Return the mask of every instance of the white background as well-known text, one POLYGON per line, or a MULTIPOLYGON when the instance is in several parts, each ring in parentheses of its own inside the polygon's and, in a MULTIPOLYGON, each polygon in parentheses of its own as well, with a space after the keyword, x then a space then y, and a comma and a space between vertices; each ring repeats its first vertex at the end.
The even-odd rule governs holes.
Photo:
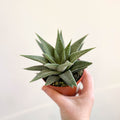
POLYGON ((38 64, 39 63, 20 57, 21 54, 26 54, 41 55, 41 52, 35 41, 35 32, 39 33, 44 39, 53 45, 55 45, 56 38, 57 34, 57 29, 62 29, 66 45, 71 38, 73 42, 88 33, 90 35, 86 38, 84 48, 96 47, 97 48, 85 55, 82 59, 92 61, 93 65, 88 68, 88 70, 94 78, 95 88, 95 102, 91 116, 91 120, 120 120, 120 54, 120 0, 0 0, 0 120, 60 120, 59 109, 56 105, 41 89, 44 84, 43 80, 39 80, 33 83, 28 82, 34 77, 35 73, 30 71, 24 71, 23 68, 38 64))

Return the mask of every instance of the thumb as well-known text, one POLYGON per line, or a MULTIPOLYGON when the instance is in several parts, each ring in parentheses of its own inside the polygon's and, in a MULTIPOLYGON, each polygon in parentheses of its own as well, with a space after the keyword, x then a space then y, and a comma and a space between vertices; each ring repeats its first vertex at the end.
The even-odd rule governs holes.
POLYGON ((61 94, 55 90, 47 86, 43 86, 42 89, 55 103, 59 106, 61 106, 63 104, 65 96, 61 94))

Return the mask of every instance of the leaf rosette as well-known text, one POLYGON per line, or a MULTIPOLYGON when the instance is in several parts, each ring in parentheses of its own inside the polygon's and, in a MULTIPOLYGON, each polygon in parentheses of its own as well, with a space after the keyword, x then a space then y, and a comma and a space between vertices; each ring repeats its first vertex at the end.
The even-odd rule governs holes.
POLYGON ((81 60, 82 59, 78 59, 82 56, 93 49, 95 48, 91 48, 83 50, 82 51, 82 47, 84 43, 84 41, 87 36, 87 35, 84 36, 72 44, 71 45, 71 40, 65 48, 63 37, 62 35, 62 31, 58 31, 57 34, 57 38, 55 47, 54 47, 47 42, 41 37, 36 33, 38 40, 36 40, 36 41, 43 53, 43 55, 42 56, 30 55, 20 55, 24 57, 38 62, 42 64, 34 66, 33 66, 26 68, 25 69, 25 70, 38 71, 40 72, 36 74, 36 76, 30 81, 32 82, 41 79, 41 78, 46 79, 46 81, 45 85, 51 85, 56 82, 58 82, 62 80, 66 85, 71 87, 76 86, 77 86, 76 81, 74 77, 73 73, 83 70, 93 63, 90 62, 81 60))

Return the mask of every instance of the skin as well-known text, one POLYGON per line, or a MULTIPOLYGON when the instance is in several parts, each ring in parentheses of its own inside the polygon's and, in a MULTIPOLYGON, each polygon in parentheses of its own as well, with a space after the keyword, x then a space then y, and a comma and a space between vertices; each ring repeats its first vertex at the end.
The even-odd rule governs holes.
POLYGON ((60 108, 61 118, 63 120, 89 120, 90 118, 90 116, 92 108, 94 101, 94 93, 93 80, 90 74, 86 71, 85 72, 85 76, 83 80, 81 81, 83 85, 83 89, 79 89, 79 90, 76 96, 65 96, 50 88, 46 86, 43 86, 42 89, 59 107, 60 108))

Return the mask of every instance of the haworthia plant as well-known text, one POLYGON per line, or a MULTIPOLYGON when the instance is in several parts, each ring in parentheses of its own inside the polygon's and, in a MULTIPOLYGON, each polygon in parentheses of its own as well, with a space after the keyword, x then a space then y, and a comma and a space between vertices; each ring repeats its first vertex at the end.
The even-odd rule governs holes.
POLYGON ((41 79, 41 78, 46 79, 46 84, 44 85, 52 85, 56 82, 60 83, 62 79, 62 82, 70 87, 77 86, 76 81, 73 75, 76 72, 83 70, 93 63, 90 62, 81 60, 80 57, 95 48, 84 49, 86 50, 81 50, 84 41, 87 36, 87 35, 84 36, 76 41, 71 45, 71 40, 66 47, 65 47, 62 31, 58 31, 57 34, 57 38, 55 47, 54 47, 47 42, 41 37, 36 33, 38 40, 36 40, 36 41, 43 53, 43 56, 31 55, 20 55, 27 58, 38 62, 42 64, 30 67, 25 68, 25 70, 39 71, 35 77, 30 81, 32 82, 41 79))

